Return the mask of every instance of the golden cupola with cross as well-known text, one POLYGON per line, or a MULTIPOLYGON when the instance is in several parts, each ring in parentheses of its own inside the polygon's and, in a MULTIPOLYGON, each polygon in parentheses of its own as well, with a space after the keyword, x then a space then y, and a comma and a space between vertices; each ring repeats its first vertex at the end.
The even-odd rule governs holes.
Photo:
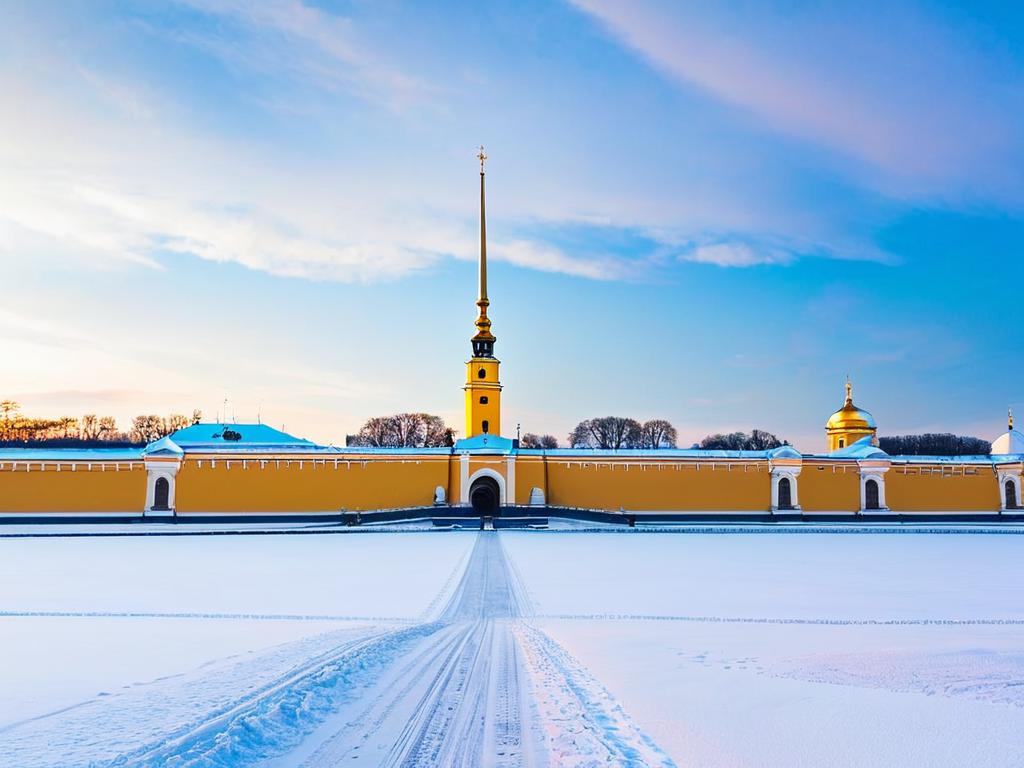
POLYGON ((467 379, 464 387, 466 419, 465 437, 472 437, 484 434, 500 435, 501 419, 500 399, 502 388, 499 379, 499 361, 494 356, 495 337, 491 331, 491 322, 488 316, 487 271, 485 202, 485 162, 487 158, 481 145, 477 158, 480 163, 479 279, 477 305, 476 333, 472 338, 472 357, 467 363, 467 379))
POLYGON ((848 376, 845 387, 846 396, 844 405, 830 416, 826 426, 826 432, 829 452, 843 449, 866 437, 870 437, 872 444, 877 446, 877 426, 872 414, 856 406, 853 402, 853 386, 848 376))

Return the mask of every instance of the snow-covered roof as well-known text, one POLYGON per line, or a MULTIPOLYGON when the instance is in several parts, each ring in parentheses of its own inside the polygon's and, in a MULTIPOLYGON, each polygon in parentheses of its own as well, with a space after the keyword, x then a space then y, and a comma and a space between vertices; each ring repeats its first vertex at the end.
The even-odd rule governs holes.
POLYGON ((802 454, 790 445, 783 445, 768 451, 768 456, 775 459, 780 458, 787 458, 798 459, 802 458, 802 454))
POLYGON ((174 442, 168 435, 147 445, 141 453, 145 456, 180 456, 184 453, 183 449, 174 442))
POLYGON ((923 455, 900 455, 889 457, 893 464, 936 464, 940 463, 953 464, 978 464, 991 465, 998 462, 1000 458, 987 455, 959 455, 945 456, 923 455))
POLYGON ((509 452, 513 450, 514 442, 512 439, 490 434, 483 434, 468 438, 462 439, 457 441, 454 447, 455 451, 465 451, 490 450, 504 452, 509 452))
POLYGON ((990 451, 992 455, 1005 455, 1024 454, 1024 433, 1015 429, 1011 429, 995 439, 992 443, 990 451))
POLYGON ((866 436, 845 447, 829 453, 828 457, 839 458, 866 459, 869 458, 887 458, 889 454, 873 444, 871 436, 866 436))
POLYGON ((199 423, 176 431, 168 438, 176 445, 186 450, 190 448, 242 448, 258 446, 275 447, 298 447, 313 448, 317 446, 310 441, 293 436, 264 424, 221 424, 199 423))

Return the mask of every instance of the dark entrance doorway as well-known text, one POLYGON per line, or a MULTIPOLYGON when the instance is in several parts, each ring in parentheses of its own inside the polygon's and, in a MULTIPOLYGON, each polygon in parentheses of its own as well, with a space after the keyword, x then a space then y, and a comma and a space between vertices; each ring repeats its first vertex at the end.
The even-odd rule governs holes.
POLYGON ((1007 480, 1005 483, 1005 509, 1017 509, 1018 507, 1016 487, 1015 483, 1011 480, 1007 480))
POLYGON ((784 477, 778 480, 778 508, 781 510, 792 510, 792 496, 791 481, 784 477))
POLYGON ((482 517, 497 517, 500 512, 500 489, 496 480, 490 477, 480 477, 472 484, 469 495, 470 500, 474 513, 482 517))
POLYGON ((169 510, 169 483, 166 478, 160 477, 155 481, 153 509, 159 511, 165 511, 169 510))
POLYGON ((875 510, 879 509, 879 487, 877 481, 873 479, 870 479, 865 482, 865 508, 869 510, 875 510))

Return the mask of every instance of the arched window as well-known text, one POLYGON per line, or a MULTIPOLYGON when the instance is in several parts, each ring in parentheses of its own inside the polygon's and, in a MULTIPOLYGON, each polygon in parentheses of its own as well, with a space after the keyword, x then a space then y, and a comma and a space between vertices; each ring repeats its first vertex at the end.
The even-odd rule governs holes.
POLYGON ((487 420, 483 420, 482 425, 482 430, 485 434, 489 432, 489 421, 487 420))
POLYGON ((838 448, 842 449, 843 448, 845 447, 845 439, 841 437, 838 441, 838 448))
POLYGON ((1016 485, 1012 479, 1007 479, 1005 483, 1005 509, 1017 509, 1018 507, 1016 485))
POLYGON ((478 369, 478 378, 481 379, 485 379, 486 377, 486 369, 482 367, 478 369))
POLYGON ((479 401, 481 405, 488 404, 489 401, 488 396, 481 396, 479 400, 479 401))
POLYGON ((879 489, 878 482, 874 479, 868 479, 865 483, 865 509, 871 510, 875 510, 879 509, 879 489))
POLYGON ((793 508, 792 499, 792 491, 790 478, 783 477, 778 480, 778 508, 787 510, 793 508))
POLYGON ((153 509, 159 511, 165 511, 169 510, 169 481, 164 477, 158 477, 155 483, 154 492, 154 498, 153 509))

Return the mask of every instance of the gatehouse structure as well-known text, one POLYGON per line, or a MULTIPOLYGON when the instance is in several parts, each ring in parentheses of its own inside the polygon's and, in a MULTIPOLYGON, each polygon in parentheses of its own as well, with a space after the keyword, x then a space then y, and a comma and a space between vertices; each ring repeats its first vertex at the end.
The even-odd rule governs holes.
POLYGON ((1011 414, 1007 431, 992 443, 992 455, 947 457, 890 456, 878 447, 876 420, 853 402, 853 384, 847 379, 844 404, 827 419, 823 452, 803 453, 788 445, 768 451, 525 449, 502 433, 499 364, 488 310, 484 148, 480 149, 480 228, 477 315, 465 382, 465 437, 450 448, 385 449, 321 446, 260 424, 195 424, 140 449, 76 449, 0 448, 0 520, 155 518, 181 520, 224 518, 342 517, 353 522, 384 517, 530 516, 598 514, 632 523, 648 520, 1024 519, 1021 513, 1024 434, 1014 429, 1011 414))

